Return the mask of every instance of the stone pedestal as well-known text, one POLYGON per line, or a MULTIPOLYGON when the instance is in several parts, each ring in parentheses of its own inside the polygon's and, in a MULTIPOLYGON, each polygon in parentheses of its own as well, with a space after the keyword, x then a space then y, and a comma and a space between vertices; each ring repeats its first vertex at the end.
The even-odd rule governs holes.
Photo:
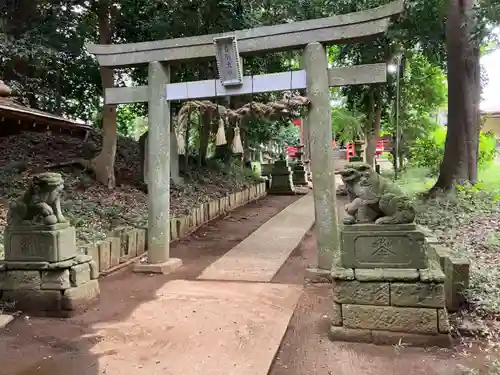
POLYGON ((341 230, 341 261, 343 266, 349 268, 393 268, 416 269, 424 269, 428 267, 428 261, 424 244, 425 237, 423 233, 418 231, 415 224, 384 225, 368 224, 356 224, 352 225, 344 225, 341 230))
POLYGON ((378 344, 404 344, 420 346, 447 346, 451 344, 449 333, 450 328, 445 305, 444 275, 439 265, 435 261, 429 262, 424 243, 420 239, 424 237, 413 224, 401 225, 388 225, 359 224, 342 228, 341 263, 333 268, 331 274, 333 285, 333 299, 332 324, 329 335, 332 340, 367 342, 378 344))
POLYGON ((31 315, 40 316, 68 317, 86 309, 98 301, 100 291, 97 278, 98 274, 97 266, 90 256, 84 255, 77 255, 71 259, 59 262, 29 261, 4 261, 0 268, 0 292, 1 300, 9 303, 16 310, 20 310, 31 315))
POLYGON ((274 163, 272 171, 271 182, 270 187, 268 190, 268 194, 294 194, 294 190, 292 178, 292 172, 286 160, 279 160, 274 163))
POLYGON ((35 315, 66 317, 88 307, 98 299, 100 293, 97 279, 99 269, 90 255, 77 255, 75 230, 64 217, 61 211, 60 195, 64 186, 61 175, 54 173, 42 173, 33 176, 32 180, 25 193, 16 201, 10 204, 7 227, 4 236, 5 260, 0 263, 0 300, 5 301, 16 310, 20 310, 35 315))
POLYGON ((76 236, 74 228, 65 223, 48 226, 23 226, 7 227, 4 235, 5 261, 50 262, 57 262, 66 260, 75 257, 77 253, 76 246, 76 236))
POLYGON ((293 168, 293 175, 292 180, 294 185, 300 186, 304 186, 308 185, 307 172, 304 164, 302 159, 303 157, 303 151, 304 145, 297 145, 295 154, 296 158, 296 162, 293 168))

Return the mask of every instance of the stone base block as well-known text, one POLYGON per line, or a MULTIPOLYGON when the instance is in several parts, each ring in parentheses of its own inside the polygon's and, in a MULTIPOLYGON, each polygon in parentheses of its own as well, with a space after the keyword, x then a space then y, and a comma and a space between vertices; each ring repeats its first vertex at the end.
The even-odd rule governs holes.
POLYGON ((329 333, 330 340, 335 341, 355 342, 372 343, 378 345, 402 345, 422 347, 429 347, 434 346, 447 348, 451 347, 452 343, 450 335, 446 334, 422 334, 395 332, 386 331, 382 330, 378 331, 374 330, 356 329, 335 326, 331 326, 329 333))
POLYGON ((343 225, 341 232, 341 264, 347 268, 392 268, 415 269, 423 269, 428 268, 428 260, 424 241, 425 237, 423 233, 418 230, 415 224, 382 225, 372 224, 355 224, 353 225, 343 225))
POLYGON ((291 173, 285 175, 272 175, 270 187, 268 191, 269 194, 294 194, 294 188, 291 173))
POLYGON ((97 280, 92 280, 88 282, 77 287, 74 287, 64 290, 62 297, 62 306, 63 310, 68 311, 80 311, 84 310, 98 302, 100 294, 100 290, 99 285, 97 280))
POLYGON ((310 266, 306 268, 305 273, 305 280, 306 280, 311 283, 330 283, 331 281, 331 271, 318 268, 313 266, 310 266))
POLYGON ((97 265, 89 256, 79 255, 72 259, 54 263, 40 262, 5 262, 3 270, 0 274, 0 286, 1 300, 6 302, 16 311, 20 310, 31 315, 38 316, 69 317, 87 309, 98 301, 100 292, 97 277, 97 265))
POLYGON ((133 268, 133 272, 142 273, 166 274, 168 274, 174 271, 182 266, 182 260, 177 258, 170 258, 169 260, 163 263, 154 264, 146 263, 136 263, 133 268))
POLYGON ((333 285, 333 307, 331 319, 333 327, 331 333, 337 340, 371 342, 381 344, 390 344, 397 343, 401 338, 406 339, 410 345, 433 345, 437 342, 447 342, 445 338, 449 332, 449 323, 445 308, 445 292, 442 272, 436 263, 435 268, 422 270, 410 269, 357 269, 334 267, 330 274, 333 285))
POLYGON ((301 186, 307 186, 308 184, 307 176, 307 172, 304 167, 303 164, 302 166, 298 166, 294 167, 292 180, 294 185, 301 186))

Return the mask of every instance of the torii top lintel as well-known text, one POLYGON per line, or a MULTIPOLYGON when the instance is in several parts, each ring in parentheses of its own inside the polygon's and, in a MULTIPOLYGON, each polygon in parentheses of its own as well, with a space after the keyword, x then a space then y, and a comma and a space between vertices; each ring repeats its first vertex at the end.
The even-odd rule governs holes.
POLYGON ((404 9, 404 4, 402 0, 398 0, 383 6, 359 12, 318 19, 255 28, 219 34, 215 34, 137 43, 108 45, 101 45, 91 44, 87 46, 89 52, 96 55, 98 61, 101 66, 116 67, 122 67, 147 64, 154 61, 177 62, 209 58, 215 56, 215 51, 213 45, 213 38, 225 35, 237 35, 240 55, 260 54, 264 52, 292 50, 302 47, 312 42, 319 42, 329 44, 338 44, 362 41, 372 39, 386 32, 392 17, 402 13, 404 9))

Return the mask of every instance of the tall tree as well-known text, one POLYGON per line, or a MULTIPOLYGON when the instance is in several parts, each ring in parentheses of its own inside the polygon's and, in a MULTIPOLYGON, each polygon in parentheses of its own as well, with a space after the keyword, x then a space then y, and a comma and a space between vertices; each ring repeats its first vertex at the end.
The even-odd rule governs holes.
POLYGON ((438 179, 431 192, 439 190, 449 191, 454 189, 455 185, 469 182, 473 184, 477 182, 478 142, 480 126, 480 114, 479 110, 481 86, 480 77, 480 40, 473 35, 477 24, 475 4, 475 0, 448 0, 447 8, 446 37, 448 84, 448 129, 445 144, 445 150, 438 179))
MULTIPOLYGON (((114 167, 116 154, 117 136, 117 118, 116 105, 103 104, 102 117, 102 123, 103 141, 101 150, 97 156, 90 160, 89 166, 94 172, 98 181, 111 189, 115 187, 115 180, 114 167)), ((100 0, 93 5, 97 14, 98 22, 99 44, 111 44, 113 40, 114 32, 113 24, 116 17, 117 7, 112 0, 100 0)), ((103 89, 103 95, 105 95, 105 89, 114 87, 114 73, 113 69, 105 67, 100 67, 100 73, 103 89)))

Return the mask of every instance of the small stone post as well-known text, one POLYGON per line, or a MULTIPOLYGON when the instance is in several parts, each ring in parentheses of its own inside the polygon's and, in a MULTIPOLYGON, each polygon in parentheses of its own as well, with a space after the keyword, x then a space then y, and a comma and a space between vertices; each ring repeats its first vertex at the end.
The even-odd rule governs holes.
POLYGON ((327 55, 323 46, 318 41, 307 45, 304 50, 303 61, 307 76, 307 95, 310 101, 307 123, 315 125, 309 127, 309 136, 313 185, 313 191, 315 207, 315 222, 318 256, 318 262, 317 267, 321 270, 330 270, 334 261, 338 258, 339 246, 334 168, 332 144, 331 108, 330 104, 327 55))
POLYGON ((170 127, 170 104, 166 99, 166 85, 170 79, 170 67, 159 62, 150 62, 148 69, 148 87, 149 91, 148 120, 149 129, 147 151, 148 159, 147 174, 148 182, 148 262, 135 264, 134 272, 159 273, 169 273, 182 265, 182 260, 170 258, 169 250, 170 234, 170 138, 171 134, 170 127))

